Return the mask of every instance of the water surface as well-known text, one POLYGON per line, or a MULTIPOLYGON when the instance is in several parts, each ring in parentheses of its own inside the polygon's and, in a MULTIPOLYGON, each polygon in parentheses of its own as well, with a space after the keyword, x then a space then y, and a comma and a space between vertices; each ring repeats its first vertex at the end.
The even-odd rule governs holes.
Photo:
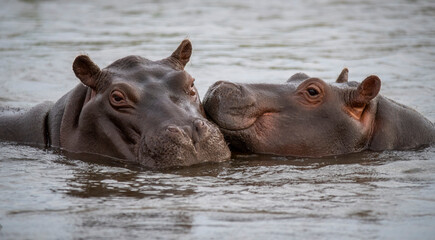
MULTIPOLYGON (((157 171, 84 161, 68 158, 53 151, 6 143, 0 143, 0 239, 145 239, 292 239, 433 239, 435 232, 435 148, 407 151, 367 152, 336 157, 315 159, 233 154, 232 161, 219 164, 207 164, 186 168, 157 171)), ((74 76, 71 65, 77 55, 87 53, 101 68, 126 55, 135 54, 156 60, 170 55, 184 38, 188 37, 193 43, 194 53, 186 69, 195 79, 201 97, 210 85, 218 80, 249 82, 281 83, 298 71, 330 81, 335 79, 343 67, 349 67, 351 80, 359 81, 374 73, 382 79, 381 94, 414 108, 434 122, 435 118, 435 24, 435 2, 425 1, 286 1, 282 0, 256 1, 104 1, 12 1, 4 0, 0 12, 0 105, 26 108, 46 100, 55 101, 80 82, 74 76)))

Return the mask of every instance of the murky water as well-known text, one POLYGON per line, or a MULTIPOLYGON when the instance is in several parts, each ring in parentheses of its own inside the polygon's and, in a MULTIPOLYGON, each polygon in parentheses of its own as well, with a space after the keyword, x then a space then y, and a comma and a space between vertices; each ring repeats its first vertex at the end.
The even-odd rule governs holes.
MULTIPOLYGON (((48 150, 3 143, 0 147, 0 239, 105 239, 109 238, 218 239, 337 239, 433 239, 435 232, 435 147, 413 151, 368 152, 332 158, 312 159, 295 159, 279 157, 235 154, 230 162, 161 171, 151 171, 70 159, 48 150)), ((184 37, 190 37, 195 51, 186 70, 197 79, 196 84, 202 96, 213 82, 224 79, 242 82, 284 82, 290 75, 301 71, 330 81, 334 80, 343 67, 349 67, 351 80, 363 80, 367 75, 376 74, 383 80, 381 94, 417 109, 431 120, 435 121, 435 1, 334 1, 287 1, 281 0, 255 1, 112 1, 4 1, 0 10, 0 106, 27 107, 46 100, 55 101, 78 83, 71 69, 72 61, 78 54, 87 53, 101 68, 126 55, 137 54, 156 60, 168 56, 184 37)))

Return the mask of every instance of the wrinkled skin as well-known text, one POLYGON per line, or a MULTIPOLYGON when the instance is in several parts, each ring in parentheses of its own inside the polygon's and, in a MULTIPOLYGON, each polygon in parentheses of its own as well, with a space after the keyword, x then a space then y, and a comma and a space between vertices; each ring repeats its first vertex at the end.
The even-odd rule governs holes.
POLYGON ((381 80, 376 76, 369 76, 362 83, 348 82, 348 70, 344 69, 335 83, 329 84, 318 78, 312 78, 302 73, 295 74, 284 84, 240 84, 222 81, 216 83, 210 87, 204 99, 204 107, 209 118, 217 124, 232 148, 239 151, 294 156, 319 157, 357 152, 368 149, 377 151, 386 150, 399 150, 412 149, 433 144, 435 140, 435 129, 433 123, 428 120, 414 110, 379 95, 381 80))
POLYGON ((230 153, 222 135, 215 125, 206 120, 194 83, 194 78, 183 70, 190 58, 192 49, 191 42, 185 39, 170 57, 157 61, 153 61, 137 56, 129 56, 118 60, 102 70, 85 55, 78 56, 73 63, 73 71, 82 83, 65 95, 54 104, 47 102, 39 105, 26 112, 0 115, 0 139, 4 140, 43 146, 60 148, 73 153, 89 153, 107 156, 125 161, 138 163, 149 168, 163 168, 175 166, 186 166, 203 162, 218 162, 230 159, 230 153))

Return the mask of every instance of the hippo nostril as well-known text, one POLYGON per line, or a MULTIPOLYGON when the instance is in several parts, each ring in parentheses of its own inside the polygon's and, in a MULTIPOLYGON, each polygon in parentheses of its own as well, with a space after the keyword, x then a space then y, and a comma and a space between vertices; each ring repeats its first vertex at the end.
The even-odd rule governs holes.
POLYGON ((195 131, 194 130, 193 139, 196 142, 200 141, 200 140, 205 138, 210 134, 209 127, 204 121, 200 119, 196 119, 193 123, 195 131))
POLYGON ((198 119, 197 118, 194 122, 194 127, 195 125, 196 130, 203 128, 205 124, 202 120, 198 119))

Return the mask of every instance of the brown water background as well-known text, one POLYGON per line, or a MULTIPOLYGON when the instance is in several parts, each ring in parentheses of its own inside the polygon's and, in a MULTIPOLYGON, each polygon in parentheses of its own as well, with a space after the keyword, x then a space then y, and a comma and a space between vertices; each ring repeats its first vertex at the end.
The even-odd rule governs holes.
MULTIPOLYGON (((313 159, 234 154, 230 162, 163 171, 138 170, 66 158, 50 150, 0 143, 0 239, 314 239, 435 239, 435 147, 412 151, 367 152, 337 157, 313 159)), ((343 1, 339 0, 299 1, 272 0, 264 1, 135 1, 131 0, 115 1, 16 1, 2 0, 0 11, 0 106, 29 107, 46 100, 55 101, 78 83, 71 69, 72 62, 78 54, 86 53, 102 68, 119 58, 133 54, 156 60, 168 56, 186 36, 193 42, 194 53, 186 70, 195 78, 201 97, 216 80, 252 82, 282 83, 294 73, 301 72, 330 81, 335 79, 343 67, 349 67, 351 80, 359 81, 374 73, 382 79, 381 94, 414 108, 434 122, 435 118, 435 2, 430 0, 414 1, 343 1)))

